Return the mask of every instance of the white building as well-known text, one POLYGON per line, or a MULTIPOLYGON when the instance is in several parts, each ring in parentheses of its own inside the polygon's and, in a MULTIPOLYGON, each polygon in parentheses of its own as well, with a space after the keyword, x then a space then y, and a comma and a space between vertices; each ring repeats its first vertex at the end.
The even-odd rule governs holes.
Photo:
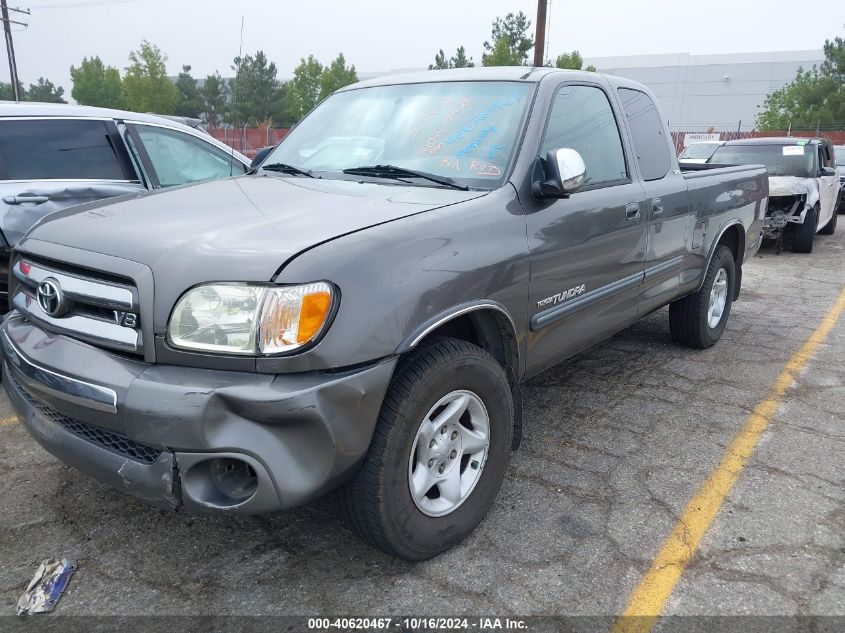
POLYGON ((753 130, 758 109, 764 102, 767 95, 791 82, 800 68, 807 70, 824 62, 823 50, 803 50, 773 52, 706 55, 692 55, 687 53, 615 57, 597 57, 585 59, 585 65, 592 64, 601 72, 629 78, 647 85, 658 97, 672 130, 707 132, 712 127, 714 131, 753 130))

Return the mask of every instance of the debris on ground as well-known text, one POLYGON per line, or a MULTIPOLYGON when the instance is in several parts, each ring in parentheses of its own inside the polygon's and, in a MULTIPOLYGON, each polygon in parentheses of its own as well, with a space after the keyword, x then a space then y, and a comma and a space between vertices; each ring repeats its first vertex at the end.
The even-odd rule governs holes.
POLYGON ((53 611, 76 568, 76 564, 65 559, 57 560, 45 559, 41 563, 27 589, 18 599, 17 610, 17 615, 49 612, 53 611))

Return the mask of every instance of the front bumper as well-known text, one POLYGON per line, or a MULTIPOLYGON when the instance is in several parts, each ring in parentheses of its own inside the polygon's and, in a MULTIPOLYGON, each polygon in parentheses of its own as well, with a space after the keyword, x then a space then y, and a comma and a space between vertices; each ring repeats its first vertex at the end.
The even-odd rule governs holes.
POLYGON ((773 196, 769 198, 769 203, 764 221, 762 236, 766 239, 776 239, 789 224, 803 224, 809 209, 807 205, 805 196, 797 195, 789 195, 787 196, 773 196))
POLYGON ((355 370, 279 375, 222 371, 149 364, 44 331, 14 312, 7 317, 0 330, 4 362, 3 383, 10 400, 28 430, 43 447, 72 466, 109 485, 159 507, 201 513, 262 513, 298 505, 321 495, 349 479, 365 455, 396 360, 392 357, 355 370), (221 493, 218 463, 242 464, 254 477, 254 485, 234 497, 221 493))

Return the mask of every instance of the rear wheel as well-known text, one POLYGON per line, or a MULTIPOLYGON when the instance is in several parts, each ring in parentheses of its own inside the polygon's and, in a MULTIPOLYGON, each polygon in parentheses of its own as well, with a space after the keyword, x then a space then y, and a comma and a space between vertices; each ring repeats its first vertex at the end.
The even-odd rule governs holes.
POLYGON ((669 312, 671 337, 677 342, 685 346, 703 349, 709 348, 717 342, 722 334, 730 314, 736 279, 736 266, 732 252, 727 246, 719 245, 716 249, 707 270, 703 284, 699 291, 671 303, 669 312))
POLYGON ((827 235, 831 235, 835 232, 837 224, 838 213, 835 211, 827 224, 820 231, 821 234, 827 235))
POLYGON ((472 532, 487 513, 500 488, 510 450, 514 416, 511 391, 505 371, 485 350, 464 341, 443 337, 404 358, 388 389, 369 451, 356 477, 339 492, 340 509, 353 528, 364 540, 390 554, 410 560, 424 560, 446 551, 472 532))
POLYGON ((819 218, 819 207, 817 205, 807 212, 803 223, 793 225, 793 251, 797 253, 812 253, 815 235, 819 218))

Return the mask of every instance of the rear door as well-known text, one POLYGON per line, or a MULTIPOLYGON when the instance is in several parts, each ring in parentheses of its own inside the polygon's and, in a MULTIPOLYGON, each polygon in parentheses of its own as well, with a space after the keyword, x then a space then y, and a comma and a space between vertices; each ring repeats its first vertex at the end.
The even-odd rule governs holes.
POLYGON ((620 102, 627 121, 645 194, 645 218, 647 229, 647 242, 643 285, 639 300, 641 314, 647 313, 671 300, 678 293, 682 263, 686 254, 692 219, 686 182, 673 160, 668 132, 651 97, 644 92, 622 86, 618 91, 620 102))
POLYGON ((56 118, 0 118, 0 229, 9 245, 14 246, 28 229, 39 219, 52 212, 77 204, 143 190, 113 121, 108 119, 56 118))
POLYGON ((227 152, 200 136, 154 124, 136 123, 126 123, 133 150, 138 152, 140 160, 155 189, 242 175, 247 171, 248 167, 235 158, 231 152, 227 152))
POLYGON ((611 334, 636 319, 638 293, 642 282, 645 245, 645 214, 643 190, 626 159, 628 141, 620 132, 620 115, 614 101, 603 86, 580 82, 561 84, 555 91, 540 146, 534 149, 539 157, 545 158, 549 150, 570 148, 580 152, 586 166, 586 183, 566 199, 537 200, 528 195, 525 201, 531 272, 529 291, 529 325, 527 359, 530 373, 535 373, 611 334))

